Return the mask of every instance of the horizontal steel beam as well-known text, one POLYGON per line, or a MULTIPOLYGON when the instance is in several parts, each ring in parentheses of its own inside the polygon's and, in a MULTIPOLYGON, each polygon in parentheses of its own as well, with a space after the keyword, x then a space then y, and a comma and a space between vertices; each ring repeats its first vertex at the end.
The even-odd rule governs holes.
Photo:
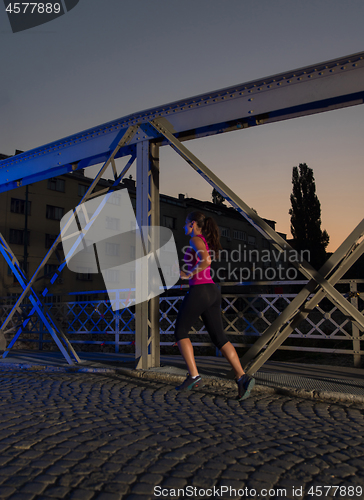
POLYGON ((147 123, 155 119, 167 118, 173 128, 173 132, 179 140, 184 140, 211 135, 330 110, 364 103, 364 52, 279 74, 170 103, 130 115, 79 133, 7 159, 0 161, 0 192, 96 164, 104 162, 129 126, 141 124, 140 129, 128 146, 121 149, 117 157, 135 154, 135 145, 142 140, 160 140, 163 145, 163 138, 147 123))

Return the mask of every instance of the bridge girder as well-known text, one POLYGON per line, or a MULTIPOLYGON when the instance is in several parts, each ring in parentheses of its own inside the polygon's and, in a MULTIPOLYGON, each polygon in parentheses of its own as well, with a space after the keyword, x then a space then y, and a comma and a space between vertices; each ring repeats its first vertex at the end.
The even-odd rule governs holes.
POLYGON ((84 131, 4 160, 0 161, 0 192, 97 164, 105 162, 129 127, 138 124, 142 126, 129 144, 119 150, 115 158, 135 154, 135 146, 141 141, 158 140, 163 144, 167 144, 162 135, 158 134, 148 124, 151 120, 166 118, 172 127, 175 137, 182 141, 226 132, 326 111, 364 103, 364 52, 301 68, 170 103, 130 115, 84 131))
MULTIPOLYGON (((234 206, 265 236, 277 247, 282 247, 281 237, 268 226, 214 174, 210 171, 182 145, 181 141, 230 131, 364 103, 364 56, 364 52, 337 59, 172 103, 131 115, 15 156, 0 162, 0 192, 100 163, 106 162, 81 203, 92 194, 93 188, 108 164, 112 165, 117 184, 137 157, 137 183, 139 195, 137 202, 137 219, 148 225, 158 220, 158 169, 157 150, 160 145, 169 144, 234 206), (114 159, 131 154, 131 159, 121 174, 117 174, 114 159)), ((352 317, 358 327, 364 330, 364 316, 342 297, 333 286, 342 271, 352 264, 364 251, 363 242, 358 251, 353 250, 364 233, 363 220, 319 273, 307 263, 300 264, 300 270, 311 280, 295 304, 287 310, 288 318, 283 313, 275 326, 266 332, 246 356, 243 363, 249 373, 256 371, 288 334, 290 328, 317 302, 325 295, 329 295, 344 312, 352 317), (316 292, 315 299, 304 303, 312 290, 316 292), (328 272, 332 272, 338 265, 338 271, 326 280, 328 272), (260 351, 267 346, 265 354, 260 351)), ((158 326, 156 300, 148 308, 146 304, 140 306, 140 313, 149 325, 146 333, 142 324, 138 321, 136 336, 139 369, 159 365, 157 330, 158 326)), ((31 284, 59 240, 59 236, 29 283, 22 283, 23 293, 10 313, 0 331, 4 331, 16 308, 31 288, 31 284)), ((0 248, 7 257, 10 250, 4 243, 0 248)))

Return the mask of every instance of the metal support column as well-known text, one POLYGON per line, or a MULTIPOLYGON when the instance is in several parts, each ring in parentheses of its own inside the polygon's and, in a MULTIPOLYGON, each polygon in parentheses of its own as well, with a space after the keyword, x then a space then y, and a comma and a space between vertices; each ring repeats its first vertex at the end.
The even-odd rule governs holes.
MULTIPOLYGON (((354 353, 354 367, 361 368, 360 341, 360 332, 358 327, 354 324, 352 324, 353 349, 354 353)), ((355 280, 350 283, 350 294, 351 302, 357 309, 359 306, 359 301, 358 299, 359 295, 357 289, 357 284, 355 280)))
MULTIPOLYGON (((153 254, 159 245, 158 231, 145 231, 144 228, 158 227, 160 223, 159 204, 159 146, 149 141, 143 141, 137 144, 137 175, 136 184, 137 194, 136 217, 139 228, 143 228, 142 233, 144 237, 143 249, 137 249, 137 257, 149 254, 153 254)), ((136 369, 146 369, 160 366, 160 345, 159 322, 159 297, 154 297, 146 301, 137 303, 136 308, 135 353, 136 369)), ((136 279, 136 292, 138 298, 138 290, 142 290, 146 285, 148 278, 147 262, 146 266, 137 266, 136 279)))

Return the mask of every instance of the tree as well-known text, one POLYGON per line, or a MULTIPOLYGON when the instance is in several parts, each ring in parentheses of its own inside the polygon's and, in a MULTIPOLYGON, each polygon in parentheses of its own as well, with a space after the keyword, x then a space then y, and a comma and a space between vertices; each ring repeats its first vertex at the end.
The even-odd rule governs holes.
POLYGON ((297 251, 308 250, 310 253, 310 262, 317 270, 326 261, 326 248, 329 242, 329 236, 326 230, 321 231, 321 206, 316 193, 316 187, 312 169, 308 167, 305 162, 297 167, 293 167, 292 178, 293 190, 290 198, 292 207, 289 211, 291 218, 291 231, 294 241, 294 246, 297 251))

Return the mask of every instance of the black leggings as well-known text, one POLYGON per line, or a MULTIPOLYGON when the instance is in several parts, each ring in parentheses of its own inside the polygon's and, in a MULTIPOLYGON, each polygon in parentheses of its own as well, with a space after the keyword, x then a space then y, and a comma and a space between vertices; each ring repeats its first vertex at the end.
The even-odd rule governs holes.
POLYGON ((176 341, 189 337, 189 332, 192 326, 198 319, 201 316, 212 341, 217 348, 221 349, 228 341, 223 329, 221 314, 221 294, 220 289, 215 283, 206 283, 208 284, 192 285, 186 295, 179 309, 176 321, 175 334, 176 341))

